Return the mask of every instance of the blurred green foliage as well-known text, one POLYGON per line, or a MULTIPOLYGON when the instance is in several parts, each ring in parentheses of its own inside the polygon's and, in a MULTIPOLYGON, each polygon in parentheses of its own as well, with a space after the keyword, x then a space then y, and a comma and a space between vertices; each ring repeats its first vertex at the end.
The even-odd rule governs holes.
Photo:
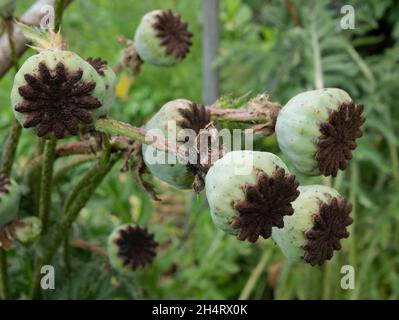
MULTIPOLYGON (((71 235, 105 247, 107 235, 119 224, 129 222, 145 225, 154 232, 160 245, 155 264, 137 273, 137 279, 124 279, 105 266, 103 258, 82 249, 70 248, 68 253, 61 250, 54 262, 56 269, 56 290, 45 295, 47 299, 99 299, 157 298, 166 299, 233 299, 241 297, 256 299, 399 299, 399 162, 398 158, 399 84, 399 3, 392 0, 311 1, 247 0, 221 0, 222 45, 216 64, 222 71, 222 92, 237 97, 247 93, 268 92, 273 100, 284 103, 295 94, 315 87, 315 66, 320 52, 321 72, 325 87, 339 87, 349 92, 353 99, 365 105, 367 118, 364 137, 360 141, 349 169, 334 179, 310 178, 297 174, 302 184, 323 183, 334 186, 353 203, 355 220, 349 240, 343 241, 343 250, 322 267, 290 264, 271 241, 260 241, 255 245, 240 242, 216 229, 211 221, 204 196, 173 190, 162 184, 158 188, 166 201, 155 205, 137 185, 132 173, 120 174, 117 167, 103 184, 75 224, 71 235), (354 30, 340 30, 339 23, 341 18, 340 7, 349 3, 356 9, 356 26, 354 30), (341 265, 354 265, 356 272, 356 290, 344 290, 340 288, 341 265)), ((202 82, 201 69, 201 0, 154 0, 140 1, 76 0, 65 12, 62 29, 71 49, 84 57, 101 56, 113 64, 117 63, 122 46, 117 42, 118 36, 132 38, 141 16, 148 11, 158 8, 170 8, 181 13, 194 35, 194 45, 186 60, 171 70, 144 65, 141 75, 133 82, 127 101, 117 101, 110 116, 139 126, 168 100, 179 98, 201 101, 202 82)), ((11 253, 12 292, 14 296, 24 298, 33 266, 29 253, 36 249, 19 247, 11 253)), ((0 141, 4 140, 12 118, 8 98, 14 74, 11 70, 0 82, 0 141)), ((80 173, 88 168, 88 162, 61 179, 54 196, 53 219, 58 218, 64 196, 80 173)), ((35 142, 30 134, 24 134, 18 152, 18 162, 14 171, 18 180, 35 142)), ((257 138, 257 149, 278 152, 275 138, 257 138)), ((19 0, 17 15, 24 11, 32 1, 19 0)))

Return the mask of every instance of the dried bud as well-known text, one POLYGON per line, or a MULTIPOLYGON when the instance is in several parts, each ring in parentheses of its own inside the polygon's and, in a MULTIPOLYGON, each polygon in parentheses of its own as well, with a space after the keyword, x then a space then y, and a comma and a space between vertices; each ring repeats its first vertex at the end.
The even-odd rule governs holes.
POLYGON ((294 214, 284 218, 284 229, 273 228, 273 239, 279 246, 287 257, 291 260, 297 262, 307 262, 313 266, 317 265, 321 265, 327 260, 332 258, 334 250, 341 250, 340 240, 349 236, 347 228, 354 221, 349 217, 352 207, 335 189, 320 185, 313 185, 309 186, 299 187, 300 195, 292 204, 294 210, 294 214))
POLYGON ((156 65, 167 66, 171 66, 181 61, 188 53, 192 44, 192 35, 188 30, 188 24, 181 20, 180 15, 174 15, 171 10, 156 10, 148 13, 143 17, 136 31, 134 40, 135 46, 140 57, 144 62, 156 65))
POLYGON ((265 152, 247 151, 234 151, 227 154, 213 165, 206 176, 206 194, 211 211, 212 218, 216 226, 229 233, 236 234, 238 239, 254 242, 261 236, 265 239, 271 237, 272 227, 284 228, 283 218, 287 215, 292 215, 294 211, 291 204, 299 195, 297 189, 299 184, 295 177, 290 174, 285 164, 274 154, 265 152))
POLYGON ((295 167, 303 173, 310 175, 316 175, 321 173, 327 176, 331 175, 335 177, 339 169, 345 170, 352 156, 352 152, 357 146, 355 140, 362 136, 361 126, 365 122, 362 105, 354 103, 346 92, 340 89, 330 88, 301 93, 291 99, 284 107, 277 118, 276 133, 279 145, 284 154, 290 159, 295 167))
POLYGON ((104 103, 106 92, 104 82, 93 67, 73 52, 58 50, 46 50, 27 59, 18 72, 15 77, 11 95, 11 99, 15 116, 24 128, 33 128, 38 137, 45 137, 51 135, 58 139, 68 135, 77 135, 80 125, 91 125, 98 118, 106 115, 106 109, 104 103))

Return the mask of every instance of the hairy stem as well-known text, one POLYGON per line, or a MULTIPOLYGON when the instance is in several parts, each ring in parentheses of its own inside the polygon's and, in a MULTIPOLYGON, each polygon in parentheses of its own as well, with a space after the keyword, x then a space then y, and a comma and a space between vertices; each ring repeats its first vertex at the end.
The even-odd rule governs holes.
POLYGON ((4 150, 2 161, 2 166, 1 173, 2 171, 5 175, 9 176, 12 170, 13 165, 17 147, 18 145, 21 134, 22 129, 17 120, 14 120, 13 124, 12 124, 4 150))
POLYGON ((49 222, 51 203, 52 182, 53 178, 53 173, 55 157, 55 152, 57 141, 53 138, 50 140, 46 141, 44 152, 44 157, 41 174, 40 200, 39 201, 39 216, 42 222, 43 230, 44 234, 47 231, 49 222))
POLYGON ((70 193, 76 195, 75 199, 71 202, 69 206, 65 206, 61 222, 53 227, 49 241, 47 242, 42 256, 39 258, 34 271, 30 297, 34 299, 38 297, 40 288, 40 272, 41 266, 49 263, 68 233, 73 223, 81 210, 87 203, 97 188, 111 169, 120 156, 116 155, 109 157, 108 152, 104 152, 104 156, 85 174, 70 193))
MULTIPOLYGON (((5 145, 4 150, 1 167, 1 172, 8 176, 11 174, 12 169, 14 162, 16 151, 19 141, 21 134, 21 127, 15 119, 10 130, 7 141, 5 145)), ((0 299, 8 299, 9 295, 8 274, 8 262, 7 255, 6 251, 2 248, 0 248, 0 299)))
POLYGON ((65 161, 62 165, 58 167, 54 174, 53 182, 54 184, 59 182, 69 171, 74 169, 85 163, 93 161, 98 157, 94 155, 80 155, 73 158, 68 161, 65 161))
POLYGON ((166 151, 170 153, 175 153, 180 159, 185 160, 187 159, 187 157, 184 146, 179 146, 175 144, 171 141, 165 139, 159 135, 155 135, 142 128, 135 127, 129 124, 119 121, 111 119, 98 119, 95 125, 97 130, 106 133, 110 135, 116 135, 128 137, 128 138, 139 141, 145 144, 151 144, 151 146, 159 150, 166 151))
POLYGON ((238 122, 254 124, 260 124, 269 125, 273 130, 275 125, 278 115, 282 107, 280 104, 273 102, 269 101, 266 96, 260 95, 249 102, 247 106, 238 109, 224 108, 219 107, 217 103, 214 105, 206 107, 210 112, 213 120, 218 121, 238 122))

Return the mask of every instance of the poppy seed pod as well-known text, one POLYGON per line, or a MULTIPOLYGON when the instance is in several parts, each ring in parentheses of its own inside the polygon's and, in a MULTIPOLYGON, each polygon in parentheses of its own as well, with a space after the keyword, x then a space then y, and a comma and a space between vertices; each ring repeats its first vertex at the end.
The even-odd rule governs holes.
POLYGON ((42 229, 42 224, 40 219, 36 217, 27 217, 18 221, 13 231, 13 237, 18 241, 24 244, 28 244, 35 240, 41 233, 42 229))
POLYGON ((150 233, 145 229, 135 225, 127 224, 128 225, 123 225, 115 229, 108 238, 108 255, 111 265, 119 272, 126 275, 134 272, 137 268, 146 266, 152 263, 153 260, 156 255, 156 251, 157 244, 154 239, 154 235, 150 233))
MULTIPOLYGON (((176 138, 178 139, 179 132, 183 129, 190 129, 197 134, 211 122, 211 117, 209 111, 202 105, 198 105, 188 100, 178 99, 167 103, 152 117, 146 125, 146 130, 157 130, 169 139, 168 134, 168 125, 176 126, 176 138)), ((189 189, 192 187, 195 177, 198 172, 196 166, 180 163, 177 159, 176 163, 166 163, 168 159, 168 153, 157 149, 150 145, 143 145, 143 158, 147 166, 152 174, 162 180, 178 188, 185 189, 189 189), (155 158, 163 160, 164 163, 154 163, 155 158)), ((180 140, 180 144, 186 142, 180 140)))
POLYGON ((97 72, 104 82, 105 90, 104 106, 107 114, 113 104, 115 99, 115 91, 117 79, 116 75, 112 68, 109 67, 108 62, 100 58, 94 58, 89 57, 87 61, 97 72))
POLYGON ((321 173, 326 176, 336 176, 339 169, 345 170, 352 156, 352 152, 357 146, 355 140, 362 136, 361 126, 365 122, 365 118, 362 114, 364 105, 354 103, 348 94, 343 89, 329 88, 301 93, 292 98, 283 108, 278 116, 275 130, 279 145, 282 151, 300 172, 310 175, 317 175, 321 173))
POLYGON ((311 185, 309 186, 299 187, 300 195, 292 204, 295 213, 291 216, 284 217, 284 228, 280 229, 274 228, 272 237, 279 246, 287 258, 295 262, 305 262, 311 264, 312 266, 321 265, 327 260, 332 258, 334 250, 341 250, 340 240, 349 236, 347 228, 354 221, 349 217, 352 207, 335 189, 320 185, 311 185))
POLYGON ((11 95, 11 100, 16 118, 24 128, 33 128, 38 137, 46 137, 51 135, 58 139, 68 135, 77 135, 80 125, 90 125, 98 118, 106 115, 106 109, 104 103, 106 92, 104 82, 93 67, 73 52, 55 49, 43 51, 27 59, 18 72, 15 77, 11 95))
POLYGON ((208 172, 205 182, 206 194, 210 208, 213 221, 217 227, 231 234, 236 234, 239 240, 248 240, 253 243, 261 236, 266 239, 270 237, 272 232, 272 227, 280 228, 284 226, 283 217, 294 213, 291 203, 300 195, 297 189, 299 184, 295 177, 290 174, 285 164, 276 155, 267 152, 247 151, 233 151, 216 161, 208 172))
POLYGON ((144 62, 156 65, 165 66, 172 66, 184 59, 190 50, 192 34, 188 30, 188 24, 181 20, 180 15, 174 15, 171 10, 155 10, 144 15, 135 33, 134 41, 136 49, 140 57, 144 62))
POLYGON ((16 182, 15 182, 0 172, 0 226, 5 225, 11 221, 18 214, 20 201, 20 194, 19 187, 16 182))

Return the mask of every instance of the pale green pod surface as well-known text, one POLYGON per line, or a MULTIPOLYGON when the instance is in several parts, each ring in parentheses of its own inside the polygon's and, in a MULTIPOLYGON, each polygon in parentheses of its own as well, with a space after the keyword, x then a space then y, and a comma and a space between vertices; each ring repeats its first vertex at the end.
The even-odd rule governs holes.
POLYGON ((153 260, 156 255, 156 251, 157 244, 154 239, 154 236, 145 229, 132 224, 127 224, 116 228, 111 234, 108 239, 108 243, 107 248, 109 260, 113 268, 124 275, 128 275, 134 273, 135 270, 140 267, 144 267, 152 263, 153 260))
POLYGON ((27 59, 16 74, 11 94, 11 101, 15 116, 22 126, 26 128, 32 128, 37 135, 42 137, 52 134, 59 139, 70 134, 76 135, 80 124, 89 125, 97 119, 106 115, 105 99, 107 94, 104 83, 95 69, 87 62, 73 52, 54 49, 43 51, 27 59))
POLYGON ((134 40, 136 49, 140 57, 144 62, 161 66, 171 66, 176 64, 182 60, 188 54, 191 44, 191 34, 187 29, 187 23, 183 22, 179 15, 175 15, 169 10, 155 10, 144 15, 135 33, 134 40))
POLYGON ((321 173, 335 176, 339 169, 345 169, 351 157, 351 151, 356 147, 355 140, 361 136, 360 126, 365 122, 362 116, 363 106, 353 103, 351 98, 345 91, 335 88, 327 88, 300 93, 292 98, 282 109, 277 119, 275 131, 279 145, 282 151, 299 171, 308 175, 317 175, 321 173), (347 137, 345 141, 341 141, 343 136, 347 137), (334 135, 333 131, 339 133, 334 135))
POLYGON ((15 218, 18 213, 20 204, 20 192, 18 184, 14 181, 10 179, 2 174, 0 174, 0 226, 5 225, 10 222, 15 218))
POLYGON ((293 262, 302 263, 309 263, 312 265, 319 265, 323 264, 325 260, 331 259, 334 250, 339 250, 340 247, 339 240, 350 235, 345 228, 353 222, 349 215, 351 210, 351 206, 335 189, 321 185, 299 186, 300 195, 292 204, 294 211, 293 215, 284 217, 284 229, 273 228, 272 238, 278 244, 285 256, 293 262))
POLYGON ((41 233, 42 229, 42 224, 40 219, 36 217, 27 217, 20 220, 20 221, 15 228, 14 232, 14 236, 16 240, 24 244, 28 244, 35 240, 41 233))
POLYGON ((100 58, 92 59, 94 58, 88 58, 87 61, 96 70, 100 77, 103 81, 105 89, 104 103, 105 112, 107 115, 115 101, 115 91, 117 82, 117 78, 115 73, 111 67, 110 67, 106 61, 100 58))
MULTIPOLYGON (((152 174, 161 180, 171 185, 181 189, 190 189, 194 181, 195 175, 193 171, 186 164, 182 163, 172 154, 157 149, 150 145, 143 144, 143 157, 146 165, 152 174)), ((187 129, 182 127, 182 123, 186 120, 181 110, 186 110, 188 115, 194 115, 191 111, 199 106, 190 101, 183 99, 178 99, 166 103, 149 121, 145 127, 152 135, 160 135, 165 139, 171 140, 174 144, 182 144, 183 142, 180 136, 182 129, 187 129)), ((209 113, 204 113, 202 117, 193 119, 198 127, 192 129, 197 132, 200 128, 204 128, 210 121, 210 117, 209 113)))
POLYGON ((222 158, 215 162, 207 174, 205 183, 206 194, 210 208, 212 218, 216 226, 228 233, 238 234, 240 240, 249 239, 252 243, 261 235, 265 238, 270 236, 271 228, 270 215, 274 215, 274 210, 278 210, 284 207, 287 211, 281 214, 292 214, 290 203, 298 194, 297 190, 298 184, 294 176, 290 176, 288 169, 281 159, 272 153, 252 151, 234 151, 228 153, 222 158), (248 188, 257 188, 262 191, 250 197, 246 196, 248 188), (245 210, 245 205, 236 206, 237 202, 249 206, 254 205, 259 212, 251 212, 252 210, 245 210), (243 215, 246 222, 237 227, 234 222, 243 215), (284 193, 288 191, 287 197, 282 196, 278 199, 280 182, 284 193), (245 230, 246 227, 258 229, 253 237, 250 230, 245 230), (260 199, 261 203, 250 203, 254 199, 260 199), (265 224, 267 230, 261 232, 262 227, 261 223, 265 224), (266 178, 259 179, 260 175, 266 174, 266 178), (244 226, 253 222, 256 225, 244 226), (247 219, 245 213, 249 215, 247 219))

